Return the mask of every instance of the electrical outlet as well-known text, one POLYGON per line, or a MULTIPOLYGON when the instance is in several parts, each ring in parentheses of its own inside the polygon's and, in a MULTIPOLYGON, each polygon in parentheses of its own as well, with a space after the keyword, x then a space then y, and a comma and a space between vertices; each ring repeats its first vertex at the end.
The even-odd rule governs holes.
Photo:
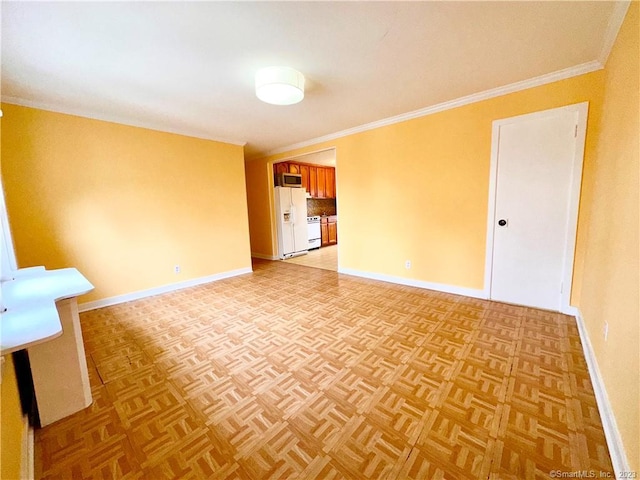
POLYGON ((181 269, 180 265, 175 265, 174 268, 174 272, 177 274, 181 273, 181 269))
POLYGON ((604 323, 603 332, 604 340, 607 341, 608 337, 608 322, 606 322, 604 323))
POLYGON ((405 269, 411 269, 411 262, 410 260, 406 260, 405 263, 405 269))

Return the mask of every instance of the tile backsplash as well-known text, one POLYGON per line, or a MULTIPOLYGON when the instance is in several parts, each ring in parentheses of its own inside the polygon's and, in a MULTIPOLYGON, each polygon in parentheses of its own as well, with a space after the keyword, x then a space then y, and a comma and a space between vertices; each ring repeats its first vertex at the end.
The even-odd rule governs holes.
POLYGON ((336 215, 336 199, 312 199, 307 199, 307 216, 326 215, 336 215))

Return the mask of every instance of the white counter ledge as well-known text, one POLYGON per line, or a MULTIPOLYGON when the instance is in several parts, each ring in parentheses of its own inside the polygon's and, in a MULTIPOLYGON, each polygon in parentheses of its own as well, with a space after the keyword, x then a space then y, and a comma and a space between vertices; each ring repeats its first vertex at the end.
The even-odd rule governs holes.
POLYGON ((18 270, 13 273, 12 277, 1 282, 1 296, 2 312, 0 322, 0 346, 2 355, 33 346, 56 337, 62 333, 62 327, 55 301, 79 296, 92 290, 94 286, 75 268, 68 268, 47 271, 44 267, 33 267, 18 270))

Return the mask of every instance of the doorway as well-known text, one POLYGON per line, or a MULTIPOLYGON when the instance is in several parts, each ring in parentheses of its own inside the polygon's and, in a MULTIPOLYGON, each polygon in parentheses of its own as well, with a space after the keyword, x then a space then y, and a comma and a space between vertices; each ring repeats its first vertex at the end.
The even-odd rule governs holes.
POLYGON ((557 311, 568 311, 572 280, 578 210, 588 106, 587 102, 495 121, 493 126, 485 285, 486 295, 493 300, 557 311))
MULTIPOLYGON (((282 261, 311 267, 334 271, 338 270, 337 200, 336 177, 336 148, 327 149, 283 159, 273 164, 274 184, 278 185, 278 178, 284 173, 298 175, 306 192, 309 249, 306 253, 287 258, 282 261)), ((279 221, 276 214, 275 223, 279 221)), ((282 258, 281 251, 277 255, 282 258)), ((274 232, 278 233, 275 227, 274 232)))

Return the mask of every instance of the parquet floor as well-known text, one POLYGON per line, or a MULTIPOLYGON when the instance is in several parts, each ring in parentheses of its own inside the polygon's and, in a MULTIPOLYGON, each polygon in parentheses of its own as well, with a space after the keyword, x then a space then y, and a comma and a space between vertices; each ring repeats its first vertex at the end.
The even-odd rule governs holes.
POLYGON ((549 479, 551 471, 613 470, 573 317, 373 281, 285 263, 256 260, 253 273, 171 293, 81 314, 94 400, 93 406, 36 432, 36 472, 39 478, 319 479, 549 479))

